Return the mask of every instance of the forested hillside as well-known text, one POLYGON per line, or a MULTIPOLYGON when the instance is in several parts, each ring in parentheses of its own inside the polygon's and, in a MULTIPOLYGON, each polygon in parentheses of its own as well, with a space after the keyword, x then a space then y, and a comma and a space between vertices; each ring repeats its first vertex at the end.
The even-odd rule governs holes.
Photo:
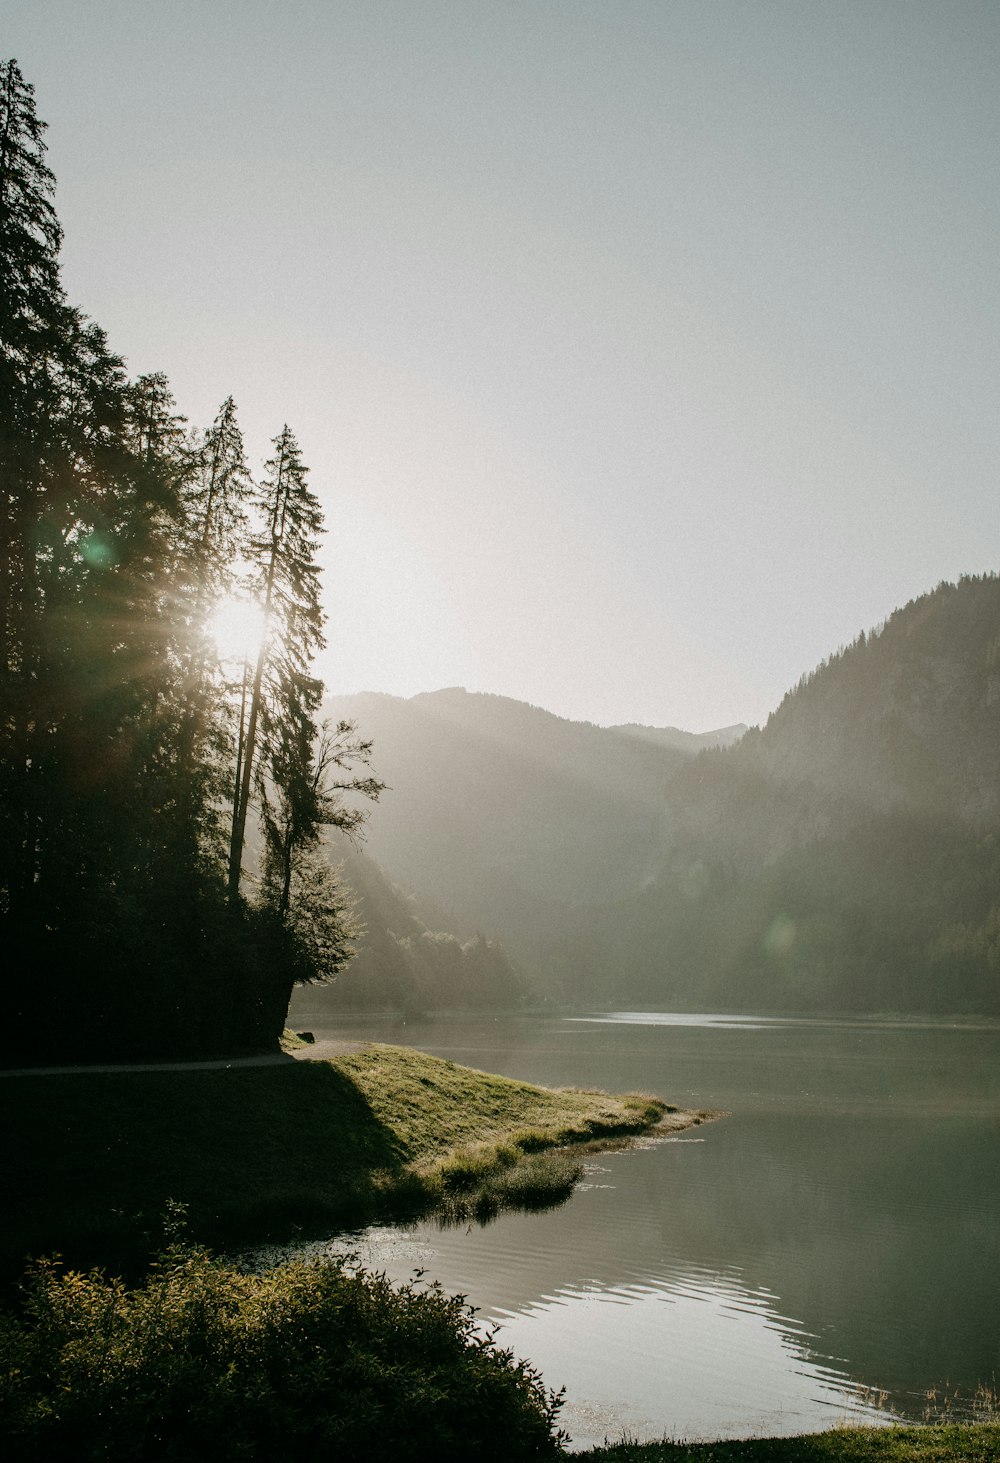
POLYGON ((337 878, 354 893, 351 916, 357 932, 351 939, 356 953, 340 976, 310 991, 307 999, 298 1002, 329 1017, 339 1011, 376 1010, 420 1014, 442 1009, 483 1010, 493 1009, 512 1010, 525 1003, 529 993, 524 977, 516 970, 502 945, 478 932, 464 939, 449 929, 447 917, 427 907, 396 885, 375 861, 343 839, 330 844, 329 857, 342 860, 337 867, 337 878))
POLYGON ((1000 584, 995 574, 943 585, 894 613, 883 627, 839 652, 791 691, 767 723, 730 750, 705 753, 680 773, 669 790, 671 833, 656 882, 598 922, 607 968, 621 967, 631 997, 801 1009, 993 1012, 1000 1006, 1000 584))
POLYGON ((790 692, 762 730, 710 734, 719 745, 704 751, 671 729, 598 727, 567 722, 520 703, 453 690, 411 699, 365 696, 332 702, 335 714, 362 718, 379 741, 380 771, 401 789, 372 819, 372 850, 396 878, 452 911, 452 927, 498 934, 523 964, 536 993, 572 1003, 787 1010, 994 1012, 1000 990, 1000 580, 987 576, 938 586, 826 661, 790 692))
POLYGON ((994 575, 943 585, 896 611, 878 631, 860 637, 808 675, 784 699, 761 732, 746 737, 732 752, 707 755, 678 784, 671 802, 685 809, 687 825, 715 844, 723 843, 738 858, 770 857, 821 834, 832 837, 852 829, 875 813, 903 812, 973 828, 991 828, 1000 820, 1000 584, 994 575), (754 804, 753 781, 768 789, 767 797, 754 804))

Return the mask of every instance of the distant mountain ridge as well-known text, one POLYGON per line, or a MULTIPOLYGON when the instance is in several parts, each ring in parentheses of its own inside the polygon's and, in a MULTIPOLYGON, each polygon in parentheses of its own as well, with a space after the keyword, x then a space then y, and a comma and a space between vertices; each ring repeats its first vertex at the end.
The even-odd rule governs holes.
POLYGON ((541 993, 575 1004, 641 1003, 660 1008, 1000 1013, 1000 580, 988 574, 937 586, 804 676, 761 729, 728 728, 700 736, 663 728, 577 724, 506 698, 451 689, 406 699, 372 694, 331 700, 330 714, 356 720, 375 743, 375 766, 392 787, 372 816, 371 851, 402 885, 449 912, 450 929, 499 935, 541 993))
POLYGON ((401 885, 451 913, 451 928, 499 934, 517 957, 536 967, 551 942, 578 928, 580 909, 628 894, 656 871, 664 837, 664 787, 692 753, 587 723, 577 723, 509 698, 451 688, 406 699, 375 692, 328 699, 323 711, 331 717, 354 720, 375 745, 374 765, 390 788, 370 818, 370 851, 401 885))
POLYGON ((743 723, 703 733, 691 733, 671 726, 662 728, 633 723, 611 726, 613 732, 692 754, 705 749, 734 745, 747 731, 749 727, 743 723))
POLYGON ((746 857, 770 859, 817 836, 842 836, 879 814, 894 812, 986 829, 1000 823, 1000 582, 995 575, 963 579, 958 585, 946 584, 898 609, 871 634, 862 634, 807 675, 783 699, 762 730, 753 730, 729 751, 711 752, 680 779, 672 800, 686 827, 746 857), (737 780, 739 797, 725 790, 737 780))

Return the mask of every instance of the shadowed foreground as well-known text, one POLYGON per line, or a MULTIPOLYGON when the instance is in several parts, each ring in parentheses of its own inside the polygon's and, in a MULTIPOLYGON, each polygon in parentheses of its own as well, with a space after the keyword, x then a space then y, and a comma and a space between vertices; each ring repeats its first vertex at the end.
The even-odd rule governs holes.
POLYGON ((384 1277, 356 1272, 342 1263, 294 1263, 251 1276, 194 1248, 174 1244, 164 1251, 141 1286, 130 1288, 97 1272, 74 1274, 42 1262, 27 1280, 20 1314, 0 1315, 0 1446, 8 1463, 90 1463, 113 1458, 118 1463, 171 1463, 341 1459, 369 1463, 431 1463, 475 1457, 491 1463, 556 1456, 561 1447, 555 1423, 559 1403, 528 1365, 518 1362, 481 1332, 461 1297, 448 1297, 436 1286, 394 1288, 384 1277))
POLYGON ((246 1243, 357 1224, 374 1215, 412 1214, 438 1206, 456 1212, 565 1198, 578 1171, 574 1161, 544 1151, 557 1145, 643 1131, 662 1119, 680 1127, 701 1117, 669 1111, 657 1099, 544 1089, 456 1065, 409 1049, 373 1045, 329 1060, 215 1070, 152 1070, 3 1078, 0 1129, 10 1196, 0 1253, 6 1274, 19 1272, 26 1256, 59 1252, 75 1263, 133 1264, 157 1248, 167 1201, 185 1204, 191 1237, 210 1243, 246 1243))

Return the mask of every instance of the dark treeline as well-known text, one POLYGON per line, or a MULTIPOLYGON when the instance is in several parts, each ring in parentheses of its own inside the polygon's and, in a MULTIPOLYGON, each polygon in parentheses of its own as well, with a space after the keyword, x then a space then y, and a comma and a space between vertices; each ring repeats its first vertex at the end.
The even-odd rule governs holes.
POLYGON ((347 959, 350 922, 345 901, 321 848, 323 826, 356 827, 364 815, 340 801, 345 789, 376 798, 381 786, 368 772, 369 747, 349 724, 316 726, 322 688, 310 665, 324 642, 316 553, 323 520, 294 434, 283 426, 259 478, 251 474, 231 397, 205 431, 188 428, 161 373, 130 380, 102 330, 67 301, 59 274, 60 229, 32 90, 13 61, 0 64, 0 938, 4 951, 3 1042, 24 1060, 41 1040, 48 1057, 220 1052, 259 1048, 275 1041, 293 983, 331 974, 347 959))

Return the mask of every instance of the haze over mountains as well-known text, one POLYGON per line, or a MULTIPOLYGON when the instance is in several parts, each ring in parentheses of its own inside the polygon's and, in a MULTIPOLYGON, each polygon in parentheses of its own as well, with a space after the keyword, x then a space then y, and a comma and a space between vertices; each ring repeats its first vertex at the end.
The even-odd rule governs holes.
POLYGON ((671 726, 662 728, 647 726, 635 723, 611 726, 609 730, 662 747, 668 747, 687 753, 691 753, 712 748, 732 745, 749 730, 745 722, 703 733, 691 733, 671 726))
POLYGON ((661 1009, 996 1012, 1000 999, 1000 580, 990 575, 937 587, 804 677, 759 731, 739 727, 699 736, 668 729, 574 723, 506 698, 451 689, 404 699, 373 693, 335 699, 327 710, 357 722, 374 740, 378 773, 392 786, 370 821, 369 853, 418 900, 434 927, 499 937, 518 963, 532 995, 577 1004, 642 1004, 661 1009))
POLYGON ((454 934, 454 920, 400 888, 375 861, 342 839, 334 843, 334 858, 339 860, 339 875, 355 896, 355 915, 364 931, 356 941, 357 953, 342 978, 311 989, 308 1003, 338 1009, 425 1013, 439 1009, 516 1009, 532 1000, 532 991, 522 972, 515 968, 501 943, 478 934, 466 939, 454 934))
POLYGON ((451 912, 460 929, 497 931, 514 943, 521 958, 533 961, 555 929, 574 927, 581 908, 626 896, 652 874, 663 844, 664 788, 700 743, 692 737, 689 751, 564 718, 506 698, 453 688, 405 699, 374 693, 336 699, 328 708, 334 716, 355 720, 374 741, 379 775, 391 786, 372 819, 368 849, 407 889, 451 912))

